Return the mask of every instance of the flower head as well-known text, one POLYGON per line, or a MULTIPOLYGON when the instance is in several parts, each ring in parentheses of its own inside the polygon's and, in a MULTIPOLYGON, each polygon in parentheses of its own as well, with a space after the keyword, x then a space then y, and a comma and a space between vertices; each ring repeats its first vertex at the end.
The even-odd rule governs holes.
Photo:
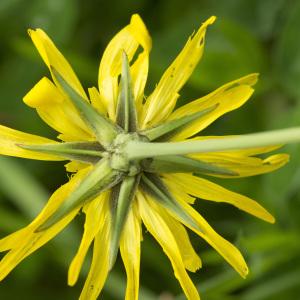
MULTIPOLYGON (((84 232, 80 246, 69 268, 68 284, 75 285, 88 249, 93 245, 93 255, 91 267, 80 298, 88 300, 97 298, 114 263, 119 249, 124 263, 127 275, 126 300, 138 299, 139 275, 142 232, 142 223, 158 242, 170 260, 176 277, 181 285, 187 298, 193 300, 199 299, 198 293, 186 270, 194 272, 201 267, 201 261, 191 244, 185 227, 189 228, 210 244, 243 278, 247 275, 248 269, 243 257, 237 248, 219 235, 192 206, 196 198, 211 201, 228 203, 268 222, 274 222, 274 218, 260 205, 250 198, 228 190, 202 177, 201 174, 213 177, 235 178, 256 175, 272 171, 284 165, 289 160, 286 154, 276 154, 263 159, 256 156, 274 150, 278 146, 248 147, 242 149, 217 151, 212 145, 228 141, 228 137, 194 136, 222 115, 243 105, 253 93, 253 86, 257 80, 257 74, 251 74, 226 84, 207 95, 175 109, 180 90, 192 73, 202 56, 207 27, 214 22, 215 17, 209 18, 187 42, 182 50, 165 72, 154 90, 147 98, 143 93, 147 78, 151 39, 144 24, 138 15, 133 15, 130 24, 117 33, 105 50, 99 68, 98 87, 88 88, 88 96, 71 67, 46 34, 40 29, 29 31, 29 35, 50 71, 52 79, 42 78, 23 99, 26 104, 36 109, 41 118, 59 133, 60 142, 10 129, 4 126, 0 127, 0 154, 41 160, 68 161, 65 169, 73 174, 68 182, 55 191, 42 211, 30 225, 0 240, 0 251, 9 251, 0 262, 0 280, 7 276, 19 262, 50 240, 72 221, 81 210, 85 215, 84 232), (210 151, 200 150, 199 146, 211 145, 210 151), (190 145, 198 146, 192 149, 190 145)), ((236 137, 229 137, 234 143, 236 137)))

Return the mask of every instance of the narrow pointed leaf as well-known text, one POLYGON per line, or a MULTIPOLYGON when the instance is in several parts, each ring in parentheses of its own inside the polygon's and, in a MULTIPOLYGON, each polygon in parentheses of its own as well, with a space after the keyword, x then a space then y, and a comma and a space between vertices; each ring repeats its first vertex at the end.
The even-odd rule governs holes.
POLYGON ((119 245, 122 232, 124 226, 126 221, 129 209, 134 198, 135 192, 138 185, 140 178, 139 174, 136 176, 129 176, 123 179, 122 183, 118 184, 120 185, 114 189, 112 195, 112 231, 110 253, 110 268, 112 268, 115 262, 118 252, 119 245))
POLYGON ((97 138, 100 144, 104 146, 104 147, 108 147, 111 143, 118 133, 120 129, 114 125, 111 121, 104 116, 100 114, 97 110, 77 93, 64 79, 53 67, 50 68, 57 79, 62 88, 68 96, 71 101, 80 114, 82 118, 93 132, 97 138))
POLYGON ((143 190, 151 195, 155 199, 163 206, 174 213, 176 215, 184 222, 182 223, 188 223, 192 227, 196 228, 198 231, 202 231, 197 224, 197 222, 184 210, 182 208, 179 204, 173 197, 159 177, 153 174, 148 173, 146 174, 144 173, 141 177, 141 181, 140 185, 143 190))
POLYGON ((155 157, 149 161, 150 160, 145 160, 144 167, 144 171, 156 173, 158 172, 163 173, 182 173, 186 172, 191 173, 203 173, 207 174, 228 175, 238 175, 237 173, 225 168, 217 166, 213 164, 183 156, 177 155, 171 155, 167 156, 159 156, 155 157))
POLYGON ((85 204, 93 199, 98 195, 105 190, 110 188, 117 184, 122 178, 122 174, 115 170, 111 169, 108 159, 103 159, 98 162, 78 186, 70 195, 58 209, 55 213, 48 218, 41 226, 37 228, 36 233, 47 229, 56 223, 61 220, 73 210, 85 204))
POLYGON ((141 134, 146 136, 150 141, 158 140, 160 141, 164 141, 169 139, 174 135, 179 132, 187 126, 192 123, 196 120, 206 115, 211 112, 217 108, 218 104, 217 104, 204 110, 185 116, 181 118, 169 121, 160 125, 159 126, 144 130, 145 131, 140 132, 141 134))
POLYGON ((124 51, 122 54, 122 70, 120 86, 120 92, 118 101, 117 112, 117 124, 121 127, 127 132, 132 132, 136 131, 137 127, 137 118, 135 102, 132 89, 132 85, 130 71, 129 62, 127 56, 124 51))
POLYGON ((68 143, 52 144, 46 144, 28 145, 18 144, 19 147, 28 150, 42 152, 50 154, 54 154, 68 160, 74 160, 89 163, 96 163, 103 155, 104 150, 99 143, 95 142, 66 142, 68 143))

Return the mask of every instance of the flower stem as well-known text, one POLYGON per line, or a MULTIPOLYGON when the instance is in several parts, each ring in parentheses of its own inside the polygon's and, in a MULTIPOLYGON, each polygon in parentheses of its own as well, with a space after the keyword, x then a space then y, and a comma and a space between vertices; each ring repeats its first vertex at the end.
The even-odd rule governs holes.
POLYGON ((300 142, 300 127, 294 127, 296 128, 291 128, 243 135, 239 136, 220 138, 222 139, 197 140, 180 142, 150 143, 134 141, 129 141, 124 150, 125 150, 129 160, 166 155, 174 155, 223 151, 228 150, 236 150, 250 148, 261 147, 284 144, 296 143, 300 142))

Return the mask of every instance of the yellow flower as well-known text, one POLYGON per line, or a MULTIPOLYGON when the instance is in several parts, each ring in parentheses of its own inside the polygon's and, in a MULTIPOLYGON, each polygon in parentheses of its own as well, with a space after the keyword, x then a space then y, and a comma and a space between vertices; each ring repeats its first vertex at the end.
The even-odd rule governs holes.
POLYGON ((119 248, 125 266, 127 277, 126 300, 138 300, 141 243, 142 237, 142 223, 158 242, 170 260, 176 276, 187 298, 193 300, 199 299, 198 293, 187 272, 194 272, 201 267, 201 260, 191 245, 185 226, 189 228, 205 240, 243 277, 247 275, 248 269, 243 257, 237 248, 219 235, 192 206, 196 198, 211 201, 228 203, 270 223, 275 219, 259 204, 250 198, 228 190, 199 176, 203 174, 220 177, 233 178, 249 176, 270 172, 284 165, 289 160, 286 154, 278 154, 262 159, 256 156, 271 151, 279 147, 269 146, 232 150, 203 152, 191 151, 179 156, 175 153, 171 155, 147 154, 147 147, 157 142, 171 145, 175 150, 178 141, 191 141, 203 143, 210 140, 222 140, 228 137, 194 136, 224 114, 238 108, 246 102, 252 94, 258 75, 251 74, 226 84, 207 95, 175 109, 180 90, 192 73, 203 55, 206 28, 215 21, 215 17, 209 18, 189 40, 174 61, 165 72, 152 93, 146 99, 144 89, 147 79, 151 39, 144 24, 138 15, 133 15, 130 24, 117 33, 104 52, 99 68, 98 87, 89 88, 87 95, 71 67, 46 34, 41 29, 29 30, 29 35, 50 71, 53 82, 44 76, 23 99, 26 104, 36 109, 41 118, 59 133, 58 137, 63 143, 0 126, 0 154, 42 160, 70 160, 65 169, 73 174, 70 181, 56 190, 45 207, 32 223, 26 227, 0 240, 0 252, 8 251, 0 263, 0 280, 6 277, 18 263, 51 239, 73 220, 81 209, 85 215, 84 231, 81 243, 69 269, 68 283, 72 286, 76 283, 85 257, 92 244, 94 249, 91 267, 80 298, 88 300, 97 298, 113 265, 119 248), (146 145, 145 152, 138 151, 138 145, 146 145))

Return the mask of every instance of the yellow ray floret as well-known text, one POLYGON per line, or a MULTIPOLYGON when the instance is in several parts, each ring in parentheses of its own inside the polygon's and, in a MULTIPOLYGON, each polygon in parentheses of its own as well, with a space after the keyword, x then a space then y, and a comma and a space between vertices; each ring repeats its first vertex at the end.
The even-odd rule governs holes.
POLYGON ((27 105, 36 109, 39 115, 47 124, 60 133, 59 138, 65 141, 90 140, 93 139, 92 133, 82 120, 74 107, 66 97, 48 78, 44 77, 27 93, 23 99, 27 105))
POLYGON ((126 289, 125 300, 138 300, 139 292, 140 261, 142 232, 141 229, 141 222, 139 214, 138 215, 136 203, 133 208, 129 213, 120 242, 120 250, 123 262, 126 270, 127 278, 127 285, 126 289))
POLYGON ((216 20, 212 16, 191 36, 182 50, 163 75, 153 92, 146 98, 144 91, 147 79, 152 41, 145 25, 139 16, 134 14, 128 25, 116 34, 105 50, 99 66, 98 87, 89 87, 87 95, 71 66, 44 31, 40 29, 29 30, 29 34, 39 53, 50 71, 53 81, 44 77, 24 96, 24 102, 35 110, 45 122, 58 132, 59 142, 19 131, 0 125, 0 154, 40 160, 69 160, 65 165, 67 172, 73 173, 68 182, 55 191, 42 211, 29 225, 0 240, 0 252, 7 252, 0 262, 0 280, 4 279, 20 262, 55 236, 67 226, 81 210, 85 215, 84 229, 81 242, 69 267, 68 284, 72 286, 77 282, 86 256, 93 244, 92 263, 79 300, 96 300, 99 296, 120 249, 127 277, 125 300, 138 300, 142 233, 142 223, 160 245, 170 261, 176 276, 188 300, 201 300, 198 291, 186 271, 196 272, 202 265, 202 261, 194 249, 187 233, 188 227, 209 244, 244 278, 248 273, 248 267, 240 251, 232 244, 220 236, 192 206, 196 199, 228 203, 267 222, 274 223, 274 217, 258 203, 247 197, 224 188, 206 179, 200 175, 232 178, 256 175, 273 171, 287 163, 289 158, 287 154, 274 154, 266 158, 266 154, 281 147, 277 139, 269 139, 269 133, 260 134, 260 139, 268 138, 268 143, 252 142, 259 134, 231 137, 231 147, 227 147, 228 136, 219 137, 211 136, 193 137, 222 115, 243 105, 253 93, 258 74, 251 74, 228 83, 207 95, 175 109, 176 103, 181 89, 191 75, 202 56, 207 28, 216 20), (256 148, 239 149, 251 145, 256 148), (208 149, 212 152, 197 153, 208 149), (211 143, 208 139, 217 139, 211 143))
POLYGON ((0 125, 0 154, 4 155, 13 156, 32 159, 41 160, 47 160, 51 161, 52 160, 56 161, 63 160, 59 157, 54 155, 37 152, 30 151, 22 148, 17 145, 21 145, 52 144, 50 143, 56 144, 57 142, 46 138, 26 133, 19 131, 0 125))
POLYGON ((125 51, 128 57, 129 63, 132 59, 140 44, 144 50, 140 55, 132 67, 133 75, 133 79, 132 83, 134 92, 136 97, 140 97, 147 79, 148 63, 148 56, 151 49, 151 39, 143 22, 138 15, 133 15, 130 24, 121 30, 110 42, 104 52, 100 63, 98 80, 100 93, 107 106, 109 116, 114 122, 116 115, 116 108, 118 93, 118 78, 121 73, 122 59, 122 51, 125 51))
POLYGON ((242 210, 266 221, 271 223, 275 223, 274 217, 255 201, 245 196, 228 190, 220 186, 205 179, 188 174, 173 174, 169 175, 165 175, 166 181, 168 183, 175 183, 185 190, 185 192, 194 196, 202 199, 207 200, 218 202, 223 202, 231 204, 242 210))
POLYGON ((173 267, 175 276, 179 281, 186 296, 190 300, 195 300, 200 299, 198 292, 188 275, 185 268, 178 245, 174 236, 170 229, 158 212, 154 208, 154 203, 144 197, 140 192, 137 197, 138 201, 139 209, 143 222, 148 230, 160 244, 166 254, 169 258, 173 267))
POLYGON ((180 53, 166 71, 152 94, 148 98, 144 107, 141 120, 141 127, 144 128, 148 126, 152 126, 164 120, 171 112, 174 108, 178 97, 178 93, 191 75, 202 56, 204 47, 204 40, 207 27, 215 21, 216 17, 211 17, 205 22, 203 24, 200 28, 188 41, 180 53))

